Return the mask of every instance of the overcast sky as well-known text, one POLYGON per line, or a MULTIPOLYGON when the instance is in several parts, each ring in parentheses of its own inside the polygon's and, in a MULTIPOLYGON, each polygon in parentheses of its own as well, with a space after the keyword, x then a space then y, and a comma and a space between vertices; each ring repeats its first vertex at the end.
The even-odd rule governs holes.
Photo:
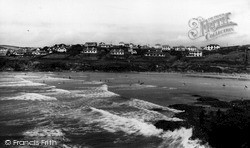
POLYGON ((250 0, 0 0, 0 44, 24 46, 39 46, 52 45, 57 43, 74 44, 79 43, 81 44, 88 41, 107 42, 105 43, 132 42, 138 44, 154 44, 158 43, 172 45, 192 45, 201 46, 212 43, 216 43, 224 45, 250 44, 250 0), (190 29, 187 22, 192 18, 200 17, 207 18, 212 17, 218 14, 232 12, 230 19, 239 25, 235 27, 235 33, 221 37, 208 41, 203 37, 196 40, 190 40, 186 34, 190 29))

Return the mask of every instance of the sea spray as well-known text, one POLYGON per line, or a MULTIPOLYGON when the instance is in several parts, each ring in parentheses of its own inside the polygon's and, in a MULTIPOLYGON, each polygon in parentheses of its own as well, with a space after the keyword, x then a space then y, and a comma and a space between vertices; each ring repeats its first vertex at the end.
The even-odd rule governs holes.
POLYGON ((22 93, 17 96, 13 97, 4 97, 0 99, 3 100, 21 100, 30 101, 28 100, 33 101, 45 101, 58 100, 54 97, 51 97, 35 93, 22 93))
POLYGON ((75 90, 71 92, 79 95, 77 96, 80 96, 86 98, 101 98, 114 97, 119 96, 119 95, 110 91, 108 91, 108 86, 105 84, 102 85, 98 87, 90 87, 89 89, 81 90, 75 90))
POLYGON ((101 127, 110 132, 117 132, 122 131, 126 133, 127 134, 138 135, 142 135, 147 137, 150 136, 155 136, 163 139, 163 141, 159 146, 160 148, 167 147, 174 148, 178 147, 189 148, 206 148, 210 146, 206 145, 201 145, 199 140, 191 140, 192 134, 192 128, 188 129, 187 129, 183 127, 179 129, 177 129, 173 131, 163 131, 162 129, 158 129, 153 125, 152 124, 143 122, 136 119, 122 117, 117 115, 115 115, 103 110, 90 107, 91 111, 96 117, 90 122, 94 123, 98 123, 101 127))
POLYGON ((147 136, 154 136, 158 135, 164 131, 161 129, 157 129, 154 125, 139 121, 135 119, 127 118, 112 114, 106 111, 99 109, 98 109, 91 107, 92 112, 93 114, 98 113, 101 115, 97 118, 92 120, 93 123, 93 121, 99 123, 101 127, 110 132, 115 132, 122 131, 128 134, 137 134, 147 136))
POLYGON ((133 106, 146 109, 151 109, 149 110, 154 109, 159 109, 174 112, 172 113, 177 113, 184 112, 176 109, 174 109, 167 107, 161 106, 153 103, 142 100, 136 99, 132 99, 128 101, 127 104, 130 104, 128 105, 133 106))
POLYGON ((209 148, 210 146, 208 144, 202 145, 200 140, 196 139, 195 140, 191 140, 192 134, 192 128, 187 129, 183 127, 182 128, 174 130, 175 131, 170 131, 164 132, 163 136, 162 134, 163 141, 159 146, 159 148, 193 148, 209 148))

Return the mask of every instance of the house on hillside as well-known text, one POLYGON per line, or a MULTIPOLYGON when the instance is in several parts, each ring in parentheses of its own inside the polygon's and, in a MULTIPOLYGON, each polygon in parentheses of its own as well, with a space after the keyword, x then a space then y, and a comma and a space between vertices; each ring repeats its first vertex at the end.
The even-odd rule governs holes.
POLYGON ((93 47, 92 48, 88 48, 83 50, 83 53, 88 54, 97 54, 97 48, 93 47))
POLYGON ((111 48, 112 46, 112 44, 107 44, 103 42, 100 42, 98 46, 102 48, 111 48))
POLYGON ((202 51, 201 50, 198 50, 194 51, 189 51, 188 55, 185 57, 202 57, 203 55, 202 51))
POLYGON ((170 51, 171 49, 172 48, 168 45, 162 45, 162 51, 170 51))
POLYGON ((123 42, 119 42, 118 46, 119 45, 120 46, 124 46, 126 44, 123 42))
POLYGON ((199 49, 195 46, 189 46, 185 48, 189 51, 197 51, 199 49))
POLYGON ((122 49, 112 49, 110 52, 111 55, 121 56, 125 55, 125 51, 122 49))
POLYGON ((55 48, 55 51, 60 53, 64 53, 68 51, 67 50, 65 47, 58 47, 60 48, 55 48))
POLYGON ((186 50, 185 46, 175 46, 172 48, 176 51, 185 51, 186 50))
MULTIPOLYGON (((43 51, 39 51, 40 55, 47 55, 48 53, 49 52, 43 51)), ((51 53, 50 51, 49 53, 51 53)))
POLYGON ((100 47, 104 47, 106 44, 103 42, 101 42, 97 45, 100 47))
POLYGON ((87 48, 97 47, 97 42, 87 42, 83 45, 87 48))
POLYGON ((130 44, 128 43, 126 43, 125 42, 124 47, 129 48, 130 48, 130 44))
POLYGON ((211 45, 207 45, 205 48, 205 50, 211 51, 212 50, 216 50, 220 49, 220 46, 217 44, 209 44, 211 45))
POLYGON ((136 49, 130 48, 128 50, 129 53, 133 55, 133 54, 137 54, 137 51, 135 50, 136 49))
POLYGON ((160 44, 155 44, 154 48, 157 49, 162 49, 162 45, 160 44))
POLYGON ((5 48, 1 48, 0 51, 0 56, 6 56, 8 51, 9 50, 5 48))
POLYGON ((165 53, 157 51, 150 51, 146 53, 145 56, 148 57, 165 57, 166 56, 165 53))
POLYGON ((25 54, 25 50, 21 48, 19 49, 14 51, 12 54, 16 56, 23 56, 25 54))
POLYGON ((40 55, 40 51, 38 50, 33 50, 32 52, 33 53, 31 54, 35 56, 40 55))

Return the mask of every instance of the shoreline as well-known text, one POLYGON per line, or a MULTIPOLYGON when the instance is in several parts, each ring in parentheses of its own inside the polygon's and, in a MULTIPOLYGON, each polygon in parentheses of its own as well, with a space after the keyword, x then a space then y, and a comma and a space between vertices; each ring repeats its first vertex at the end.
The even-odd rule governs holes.
MULTIPOLYGON (((211 146, 215 147, 221 144, 225 147, 228 147, 228 143, 225 142, 230 134, 240 135, 241 137, 241 133, 246 137, 244 132, 249 130, 250 123, 249 119, 250 115, 250 100, 240 100, 238 99, 226 101, 221 100, 216 97, 213 97, 204 95, 200 95, 194 92, 190 93, 190 95, 196 98, 194 102, 190 104, 186 103, 176 103, 171 105, 167 105, 161 104, 161 105, 179 110, 185 110, 185 112, 175 114, 175 117, 179 118, 184 120, 184 122, 178 122, 174 123, 167 121, 163 120, 159 120, 154 124, 157 128, 165 130, 172 130, 180 128, 180 127, 193 128, 193 136, 190 138, 196 139, 200 139, 204 144, 208 142, 211 146), (229 131, 222 131, 224 127, 229 131), (219 143, 215 142, 216 137, 218 139, 219 143), (230 130, 236 128, 235 132, 230 130), (213 129, 217 127, 217 130, 213 129), (216 136, 220 134, 220 137, 216 136)), ((179 74, 178 78, 182 78, 182 75, 186 75, 186 73, 166 73, 146 72, 141 73, 130 73, 133 74, 143 74, 139 75, 144 78, 153 77, 158 78, 157 75, 163 75, 174 74, 172 75, 179 74)), ((99 80, 99 77, 104 77, 107 79, 109 75, 102 75, 102 73, 106 73, 108 72, 95 72, 90 71, 86 72, 81 72, 88 75, 92 73, 96 73, 99 75, 91 75, 90 81, 99 80)), ((64 77, 70 75, 73 77, 71 79, 79 80, 78 79, 79 74, 74 75, 70 73, 73 71, 65 71, 65 73, 61 73, 51 72, 57 78, 64 77)), ((111 73, 114 74, 118 74, 116 78, 117 78, 121 81, 115 82, 115 84, 122 84, 129 79, 125 78, 127 73, 111 73)), ((243 144, 238 138, 230 143, 236 147, 243 145, 249 146, 249 142, 248 144, 245 140, 243 144)), ((58 88, 66 86, 66 85, 59 84, 55 83, 54 85, 58 88)), ((22 74, 20 75, 28 74, 26 70, 22 72, 16 72, 22 74)), ((145 85, 151 84, 151 82, 156 80, 147 81, 145 85)), ((129 78, 134 78, 135 75, 129 75, 128 74, 129 78)), ((151 100, 153 103, 157 104, 155 100, 151 100)), ((215 73, 209 74, 217 76, 215 73)), ((137 81, 138 76, 137 75, 135 80, 137 81)), ((196 73, 194 74, 201 75, 200 73, 196 73)), ((162 110, 154 110, 160 112, 162 110)), ((226 74, 222 74, 223 77, 226 74)), ((113 83, 116 80, 112 80, 113 83)), ((127 91, 130 93, 133 91, 127 91)), ((144 101, 148 101, 146 98, 144 101)), ((39 74, 44 74, 43 72, 41 73, 39 74)), ((152 99, 149 95, 148 97, 152 99)), ((15 75, 15 71, 13 74, 15 75)), ((86 79, 82 79, 83 81, 86 79)), ((104 82, 104 80, 101 81, 104 82)))
POLYGON ((35 72, 40 72, 44 73, 49 72, 54 73, 61 72, 65 72, 86 73, 106 73, 123 74, 156 74, 160 75, 169 74, 183 74, 186 76, 195 77, 214 78, 218 78, 215 76, 220 76, 221 78, 225 77, 236 78, 240 77, 239 78, 243 79, 245 78, 250 80, 250 73, 228 73, 206 72, 188 72, 170 71, 159 72, 149 71, 142 72, 140 71, 104 71, 100 71, 96 70, 92 71, 78 71, 70 70, 52 71, 41 71, 37 70, 33 71, 10 71, 6 70, 4 71, 0 71, 1 72, 7 72, 16 73, 20 72, 24 73, 35 72), (213 77, 214 76, 216 77, 213 77))

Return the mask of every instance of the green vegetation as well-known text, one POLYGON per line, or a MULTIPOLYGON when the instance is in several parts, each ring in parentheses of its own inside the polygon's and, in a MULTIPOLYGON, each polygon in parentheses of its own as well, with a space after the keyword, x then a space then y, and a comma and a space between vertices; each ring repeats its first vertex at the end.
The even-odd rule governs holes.
MULTIPOLYGON (((34 56, 20 56, 0 57, 0 70, 3 71, 10 70, 17 71, 21 71, 25 70, 30 71, 60 71, 65 70, 84 71, 88 70, 93 71, 150 71, 167 72, 171 71, 186 72, 211 72, 238 73, 249 73, 249 60, 246 58, 250 56, 250 52, 246 57, 246 49, 248 48, 243 46, 239 47, 228 48, 212 51, 204 51, 204 57, 198 57, 194 58, 186 57, 187 52, 173 51, 165 52, 166 57, 146 57, 142 55, 148 50, 138 49, 138 55, 125 54, 124 56, 116 56, 110 55, 108 49, 100 48, 97 54, 90 54, 82 53, 83 47, 77 44, 78 45, 73 45, 69 48, 67 53, 51 53, 46 55, 34 56)), ((44 47, 45 51, 48 47, 44 47)))

